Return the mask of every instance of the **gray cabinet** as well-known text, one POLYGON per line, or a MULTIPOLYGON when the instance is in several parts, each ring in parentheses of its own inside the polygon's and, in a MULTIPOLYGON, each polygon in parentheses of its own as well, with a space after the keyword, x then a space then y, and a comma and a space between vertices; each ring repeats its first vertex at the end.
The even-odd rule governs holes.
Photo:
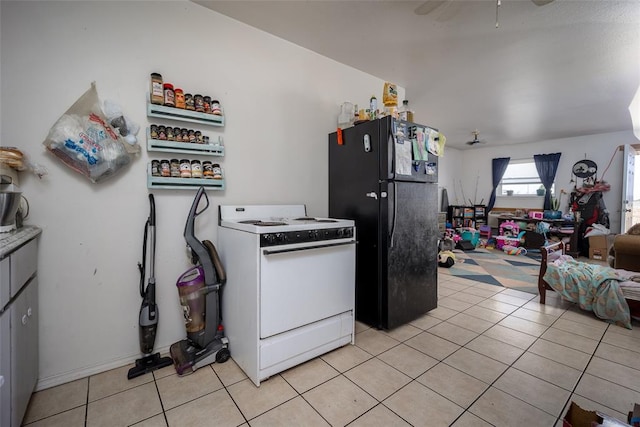
POLYGON ((0 262, 0 295, 2 295, 2 305, 0 315, 0 426, 20 426, 38 378, 38 347, 39 343, 38 330, 38 292, 37 263, 37 239, 33 239, 11 252, 6 254, 0 262))

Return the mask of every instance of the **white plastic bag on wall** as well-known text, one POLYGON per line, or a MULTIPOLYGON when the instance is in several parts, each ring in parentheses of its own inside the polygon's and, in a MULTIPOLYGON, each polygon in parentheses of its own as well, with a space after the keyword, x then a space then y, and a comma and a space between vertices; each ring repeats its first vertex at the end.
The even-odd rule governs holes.
POLYGON ((97 183, 117 173, 120 169, 131 161, 131 155, 140 152, 139 146, 124 143, 121 138, 108 123, 100 105, 95 83, 93 82, 90 89, 85 92, 60 118, 50 130, 48 135, 43 143, 50 152, 75 171, 87 177, 92 183, 97 183))

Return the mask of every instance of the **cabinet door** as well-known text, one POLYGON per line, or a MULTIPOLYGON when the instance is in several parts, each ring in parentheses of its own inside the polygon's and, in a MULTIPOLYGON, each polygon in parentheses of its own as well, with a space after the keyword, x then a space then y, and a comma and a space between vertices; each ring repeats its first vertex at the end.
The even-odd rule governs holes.
POLYGON ((28 335, 28 366, 24 381, 29 384, 29 398, 27 398, 27 404, 37 383, 39 375, 39 315, 38 284, 38 278, 36 274, 25 290, 27 294, 27 307, 28 327, 27 331, 28 335))
POLYGON ((11 360, 10 345, 10 309, 0 315, 0 426, 11 426, 11 371, 10 364, 11 360))
POLYGON ((12 425, 20 425, 38 377, 38 345, 37 302, 37 276, 25 286, 25 288, 12 304, 11 315, 11 387, 12 425))

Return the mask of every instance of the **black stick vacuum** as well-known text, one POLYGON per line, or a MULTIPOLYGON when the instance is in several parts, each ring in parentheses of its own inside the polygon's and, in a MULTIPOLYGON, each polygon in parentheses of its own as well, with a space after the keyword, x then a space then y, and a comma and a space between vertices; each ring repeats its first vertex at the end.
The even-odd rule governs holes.
POLYGON ((169 357, 160 357, 160 353, 153 353, 158 323, 159 313, 155 298, 155 278, 154 274, 155 258, 155 203, 153 194, 149 194, 150 208, 150 214, 145 225, 143 247, 142 263, 138 263, 138 267, 140 272, 140 294, 143 299, 139 313, 139 336, 141 352, 145 356, 135 361, 135 366, 128 371, 128 380, 164 367, 172 365, 174 361, 169 357), (148 281, 146 288, 144 286, 144 282, 146 274, 147 254, 147 238, 149 238, 149 244, 150 250, 149 259, 150 269, 148 281))

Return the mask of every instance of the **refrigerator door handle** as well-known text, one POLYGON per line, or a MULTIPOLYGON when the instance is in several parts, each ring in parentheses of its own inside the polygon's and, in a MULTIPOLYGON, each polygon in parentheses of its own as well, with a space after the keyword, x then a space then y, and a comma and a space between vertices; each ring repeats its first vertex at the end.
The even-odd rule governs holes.
POLYGON ((394 245, 394 236, 396 227, 397 211, 397 192, 396 183, 390 180, 389 185, 393 185, 393 204, 392 221, 391 228, 389 236, 389 246, 391 249, 394 245))
MULTIPOLYGON (((395 176, 396 164, 396 147, 395 145, 396 141, 394 137, 393 130, 393 129, 389 131, 388 138, 388 144, 391 148, 390 177, 395 180, 396 174, 395 176)), ((392 124, 392 127, 396 127, 394 126, 396 125, 392 124)), ((392 123, 396 122, 392 121, 392 123)))

